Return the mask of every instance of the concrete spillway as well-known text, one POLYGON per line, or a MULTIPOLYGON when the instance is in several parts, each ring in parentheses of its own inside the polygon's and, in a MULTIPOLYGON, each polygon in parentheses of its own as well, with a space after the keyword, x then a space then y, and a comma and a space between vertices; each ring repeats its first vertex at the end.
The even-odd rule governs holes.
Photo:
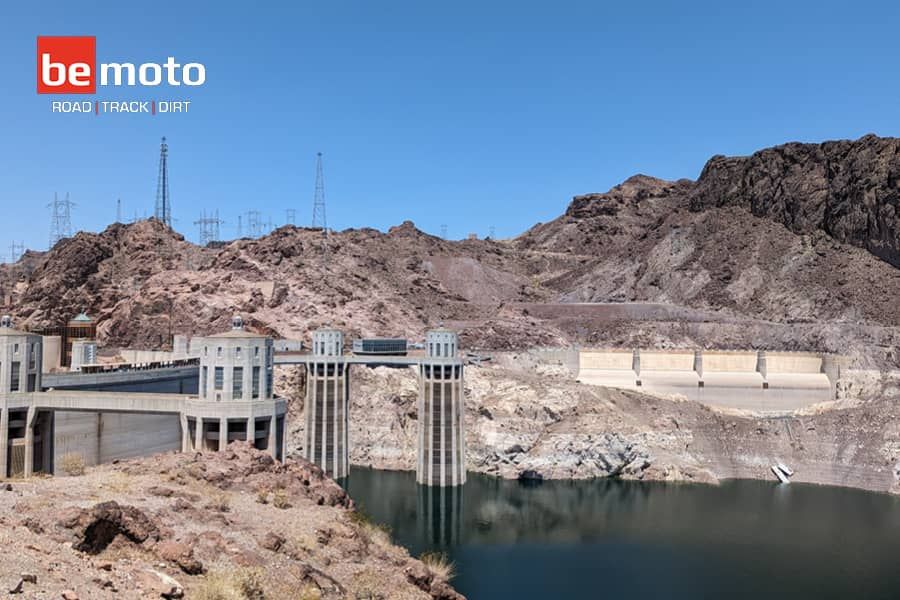
POLYGON ((784 412, 835 399, 835 383, 840 375, 840 358, 830 355, 794 352, 736 351, 582 349, 579 356, 579 380, 589 384, 641 390, 670 395, 677 395, 710 405, 758 411, 784 412))

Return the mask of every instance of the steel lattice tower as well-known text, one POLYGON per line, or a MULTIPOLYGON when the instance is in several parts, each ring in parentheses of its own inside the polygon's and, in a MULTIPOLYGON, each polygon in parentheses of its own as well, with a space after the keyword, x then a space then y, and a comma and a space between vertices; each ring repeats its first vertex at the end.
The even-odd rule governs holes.
POLYGON ((49 246, 52 249, 60 240, 71 237, 72 233, 71 224, 71 208, 76 204, 68 199, 70 194, 66 193, 65 200, 61 201, 58 198, 58 194, 55 193, 53 202, 47 206, 51 209, 51 222, 49 246))
POLYGON ((161 139, 158 182, 154 217, 171 228, 172 224, 171 209, 171 203, 169 191, 169 186, 168 167, 167 163, 168 157, 168 147, 165 136, 161 139))
POLYGON ((220 225, 225 222, 219 218, 218 210, 208 216, 203 210, 200 218, 194 224, 200 226, 200 246, 206 246, 211 242, 220 241, 220 225))
POLYGON ((321 227, 327 234, 327 224, 324 185, 324 180, 322 160, 322 152, 317 153, 316 176, 312 222, 312 227, 317 228, 321 227))
POLYGON ((314 199, 312 228, 317 228, 321 227, 322 231, 321 246, 322 253, 321 258, 323 266, 328 264, 328 233, 324 186, 324 179, 322 159, 322 152, 317 153, 316 176, 314 199))

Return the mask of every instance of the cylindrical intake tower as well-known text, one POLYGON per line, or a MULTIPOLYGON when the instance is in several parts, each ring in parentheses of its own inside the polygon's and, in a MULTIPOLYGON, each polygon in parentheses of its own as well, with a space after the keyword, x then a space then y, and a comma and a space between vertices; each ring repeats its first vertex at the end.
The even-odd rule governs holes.
POLYGON ((307 363, 306 402, 306 433, 305 456, 307 460, 319 466, 333 479, 342 479, 349 474, 349 439, 348 432, 349 366, 343 356, 343 336, 341 331, 333 329, 321 329, 313 332, 313 353, 307 363))
POLYGON ((463 361, 457 357, 458 337, 455 332, 443 328, 430 331, 426 334, 427 357, 422 362, 420 368, 420 392, 418 402, 418 438, 417 482, 424 485, 445 487, 463 485, 466 479, 465 452, 463 361))

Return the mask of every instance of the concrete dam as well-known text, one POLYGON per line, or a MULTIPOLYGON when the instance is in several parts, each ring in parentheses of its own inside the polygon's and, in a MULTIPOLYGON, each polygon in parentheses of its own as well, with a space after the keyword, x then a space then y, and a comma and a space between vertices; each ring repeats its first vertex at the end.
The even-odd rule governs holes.
POLYGON ((689 400, 720 407, 767 412, 787 412, 818 403, 832 401, 836 396, 836 386, 841 374, 843 358, 835 355, 811 353, 734 350, 661 350, 581 349, 578 353, 578 379, 583 383, 681 396, 689 400))

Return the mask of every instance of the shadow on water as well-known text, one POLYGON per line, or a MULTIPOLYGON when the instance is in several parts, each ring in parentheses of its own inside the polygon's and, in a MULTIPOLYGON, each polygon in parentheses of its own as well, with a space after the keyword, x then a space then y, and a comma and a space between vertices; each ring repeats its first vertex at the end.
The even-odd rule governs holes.
POLYGON ((900 598, 900 499, 856 490, 796 484, 782 486, 760 481, 732 481, 719 486, 611 481, 607 480, 519 482, 472 474, 463 488, 431 488, 417 485, 413 473, 353 468, 346 484, 351 495, 375 521, 389 525, 394 539, 416 556, 425 551, 445 551, 456 563, 458 574, 453 584, 471 599, 628 597, 633 598, 900 598))

